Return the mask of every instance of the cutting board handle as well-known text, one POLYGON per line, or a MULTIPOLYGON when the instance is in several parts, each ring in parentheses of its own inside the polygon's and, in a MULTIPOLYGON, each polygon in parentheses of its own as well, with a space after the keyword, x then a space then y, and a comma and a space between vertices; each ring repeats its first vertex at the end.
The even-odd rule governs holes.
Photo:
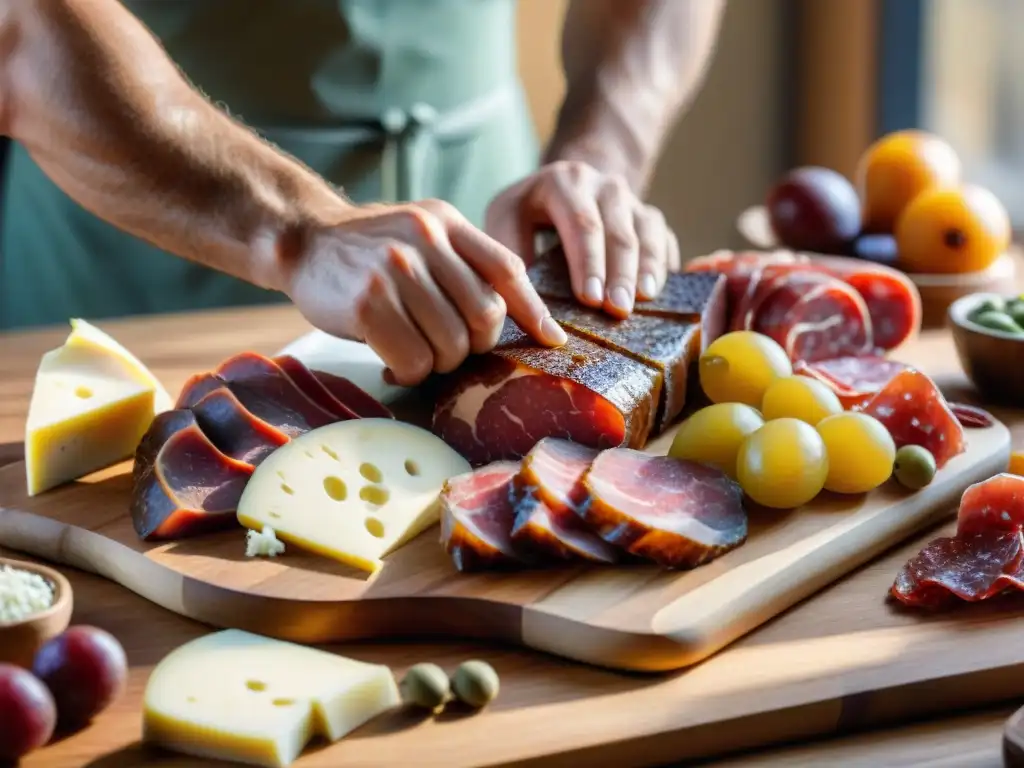
POLYGON ((1024 766, 1024 706, 1015 712, 1006 722, 1003 733, 1003 752, 1004 764, 1011 767, 1024 766))

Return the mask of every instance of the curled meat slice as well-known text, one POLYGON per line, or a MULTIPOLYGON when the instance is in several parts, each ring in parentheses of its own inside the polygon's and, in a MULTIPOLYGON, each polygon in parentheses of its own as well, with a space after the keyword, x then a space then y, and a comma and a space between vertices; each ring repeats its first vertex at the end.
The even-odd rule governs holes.
POLYGON ((648 454, 630 449, 619 448, 603 451, 592 463, 583 480, 590 502, 581 512, 584 518, 606 541, 667 568, 690 568, 706 563, 743 543, 747 535, 747 517, 742 504, 742 491, 737 483, 718 470, 695 462, 648 454))
POLYGON ((898 575, 890 591, 891 595, 903 604, 925 608, 942 608, 958 600, 974 602, 990 598, 1012 587, 1021 588, 1020 573, 1024 544, 1020 528, 1013 530, 987 530, 976 533, 938 538, 931 542, 906 564, 898 575))
POLYGON ((511 534, 512 542, 543 555, 564 560, 578 559, 602 563, 614 563, 619 559, 620 550, 603 540, 587 527, 583 520, 570 510, 563 509, 557 512, 528 490, 524 489, 514 496, 516 515, 511 534))
POLYGON ((958 514, 957 535, 964 535, 991 530, 1000 531, 1016 531, 1024 527, 1024 477, 1008 473, 1000 473, 988 479, 969 486, 962 495, 958 514))

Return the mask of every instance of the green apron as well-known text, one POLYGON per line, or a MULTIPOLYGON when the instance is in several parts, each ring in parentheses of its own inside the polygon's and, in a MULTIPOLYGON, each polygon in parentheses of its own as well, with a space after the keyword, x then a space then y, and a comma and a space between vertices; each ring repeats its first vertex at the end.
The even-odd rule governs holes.
MULTIPOLYGON (((516 72, 515 0, 130 0, 124 4, 150 27, 190 80, 213 100, 338 186, 356 202, 413 200, 430 197, 448 200, 479 226, 492 195, 534 169, 538 153, 530 115, 516 72)), ((61 322, 72 316, 96 318, 282 301, 283 297, 163 252, 93 217, 52 184, 21 147, 13 145, 6 170, 0 216, 0 329, 61 322)))

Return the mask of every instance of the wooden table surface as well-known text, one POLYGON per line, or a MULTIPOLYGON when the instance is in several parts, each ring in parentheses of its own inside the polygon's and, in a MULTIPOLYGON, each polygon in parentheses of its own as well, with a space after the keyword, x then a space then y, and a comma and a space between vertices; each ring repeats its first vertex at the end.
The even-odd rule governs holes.
MULTIPOLYGON (((126 647, 131 667, 128 693, 89 727, 31 755, 22 765, 29 767, 195 765, 191 760, 143 751, 139 746, 142 692, 150 670, 172 648, 209 630, 157 607, 126 590, 96 577, 64 568, 76 593, 73 623, 98 625, 114 633, 126 647)), ((810 766, 831 763, 846 766, 970 766, 976 768, 1001 765, 1001 727, 1014 708, 1007 706, 938 721, 758 752, 718 761, 718 765, 810 766)), ((292 309, 279 307, 242 311, 193 314, 99 323, 135 352, 175 391, 186 377, 243 348, 271 353, 309 328, 292 309)), ((606 694, 651 684, 646 678, 635 679, 571 664, 527 651, 460 644, 402 646, 351 647, 354 656, 364 652, 399 669, 428 658, 450 667, 469 657, 484 657, 514 672, 503 677, 502 706, 531 707, 572 700, 580 719, 608 709, 606 694)), ((0 336, 0 442, 21 441, 34 372, 41 353, 62 343, 68 329, 61 328, 0 336)), ((900 358, 932 373, 943 388, 967 399, 971 392, 961 374, 950 339, 943 332, 927 332, 899 354, 900 358)), ((631 764, 648 764, 671 759, 664 745, 647 754, 645 741, 627 742, 565 760, 552 755, 551 765, 620 765, 628 753, 631 764)), ((791 610, 783 619, 796 622, 821 620, 813 599, 791 610)), ((1000 413, 1014 433, 1014 446, 1024 448, 1024 415, 1000 413)), ((541 738, 539 734, 496 734, 495 738, 541 738)), ((298 765, 332 765, 316 755, 298 765)), ((572 731, 572 722, 559 722, 550 729, 572 731)), ((425 757, 424 765, 444 764, 439 757, 425 757)))

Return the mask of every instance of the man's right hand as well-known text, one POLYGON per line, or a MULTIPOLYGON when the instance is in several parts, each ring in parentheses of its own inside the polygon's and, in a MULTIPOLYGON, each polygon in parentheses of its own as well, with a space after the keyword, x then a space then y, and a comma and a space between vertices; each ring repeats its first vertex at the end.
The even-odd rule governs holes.
POLYGON ((446 202, 432 200, 408 204, 355 206, 337 223, 306 233, 288 269, 285 291, 310 323, 333 335, 365 341, 385 362, 395 383, 407 386, 418 384, 432 372, 451 372, 470 354, 486 352, 497 343, 506 314, 541 344, 560 347, 567 339, 528 280, 522 259, 475 227, 446 202))

